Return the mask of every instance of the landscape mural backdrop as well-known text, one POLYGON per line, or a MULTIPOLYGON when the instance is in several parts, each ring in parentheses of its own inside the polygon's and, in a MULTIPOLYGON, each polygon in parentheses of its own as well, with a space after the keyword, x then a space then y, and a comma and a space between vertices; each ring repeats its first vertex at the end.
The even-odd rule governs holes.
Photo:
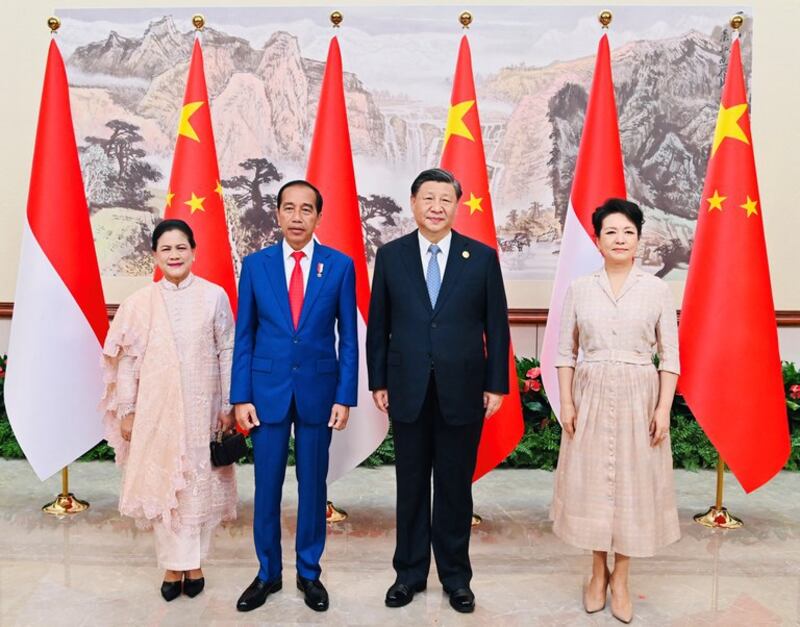
MULTIPOLYGON (((276 241, 275 193, 282 182, 304 175, 329 38, 337 33, 342 48, 348 113, 368 259, 373 260, 377 246, 414 228, 408 204, 408 184, 420 169, 438 165, 459 38, 462 34, 455 7, 347 7, 341 29, 331 29, 328 9, 320 7, 206 8, 202 44, 225 201, 237 268, 243 255, 276 241)), ((515 280, 548 280, 553 278, 600 30, 595 7, 475 7, 470 37, 480 113, 504 275, 515 280)), ((101 270, 105 277, 150 275, 149 234, 162 213, 194 31, 187 9, 63 10, 59 42, 67 62, 74 121, 101 270)), ((679 280, 685 276, 731 36, 726 7, 624 7, 617 10, 609 33, 629 197, 642 205, 647 219, 640 254, 645 270, 679 280)), ((742 41, 746 75, 749 81, 752 19, 747 19, 742 41)))

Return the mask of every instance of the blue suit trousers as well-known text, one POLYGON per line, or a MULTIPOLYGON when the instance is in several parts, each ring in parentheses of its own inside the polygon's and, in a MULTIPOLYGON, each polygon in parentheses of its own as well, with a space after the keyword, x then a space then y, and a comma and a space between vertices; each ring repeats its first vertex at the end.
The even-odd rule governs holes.
POLYGON ((281 532, 281 499, 288 455, 290 430, 294 424, 296 471, 298 486, 298 504, 296 542, 296 567, 298 575, 311 580, 319 579, 321 572, 319 562, 324 550, 326 534, 327 478, 331 429, 326 424, 307 424, 299 417, 293 397, 286 417, 282 422, 275 424, 262 423, 250 432, 254 452, 255 490, 255 506, 253 527, 256 552, 260 565, 259 578, 264 581, 272 581, 282 574, 281 532))

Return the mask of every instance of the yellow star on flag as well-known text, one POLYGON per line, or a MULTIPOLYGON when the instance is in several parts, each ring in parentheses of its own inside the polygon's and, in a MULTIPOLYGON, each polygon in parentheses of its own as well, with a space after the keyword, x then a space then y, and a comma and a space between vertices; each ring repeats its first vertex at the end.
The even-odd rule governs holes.
POLYGON ((167 207, 171 207, 172 199, 174 198, 175 194, 169 190, 168 191, 166 195, 166 205, 167 207))
POLYGON ((206 197, 197 197, 193 191, 190 200, 183 202, 191 208, 191 214, 194 214, 197 210, 204 211, 205 210, 202 204, 206 197))
POLYGON ((481 205, 482 197, 475 197, 471 191, 470 194, 470 199, 463 204, 467 205, 470 209, 470 216, 477 211, 483 212, 483 209, 481 205))
POLYGON ((739 123, 740 118, 745 114, 748 105, 744 103, 727 108, 722 105, 720 105, 714 136, 711 156, 713 157, 721 144, 725 138, 732 138, 743 142, 748 145, 749 141, 739 123))
POLYGON ((223 188, 220 181, 218 179, 217 182, 216 186, 214 190, 221 198, 223 194, 223 188))
POLYGON ((445 132, 444 145, 446 147, 450 137, 454 135, 460 136, 474 142, 474 137, 469 129, 463 119, 466 114, 475 104, 475 100, 468 100, 453 105, 449 108, 445 132))
POLYGON ((720 195, 715 188, 714 195, 706 199, 709 204, 708 212, 710 212, 715 209, 722 211, 722 202, 728 198, 720 195))
POLYGON ((746 210, 746 214, 748 218, 752 215, 758 215, 757 207, 758 201, 756 200, 752 200, 748 194, 747 196, 747 202, 739 206, 746 210))
POLYGON ((184 105, 181 111, 178 132, 178 136, 184 136, 195 141, 200 142, 200 140, 194 129, 190 124, 189 120, 196 111, 205 104, 203 101, 196 101, 184 105))

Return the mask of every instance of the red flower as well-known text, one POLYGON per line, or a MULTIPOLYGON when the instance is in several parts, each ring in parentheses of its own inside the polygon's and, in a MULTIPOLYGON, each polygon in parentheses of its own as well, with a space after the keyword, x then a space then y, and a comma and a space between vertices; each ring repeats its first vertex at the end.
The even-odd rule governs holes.
POLYGON ((793 399, 800 399, 800 384, 795 384, 790 386, 789 391, 789 396, 793 399))
POLYGON ((530 381, 530 389, 534 391, 534 392, 538 392, 541 390, 542 386, 541 382, 537 380, 534 380, 530 381))
POLYGON ((533 368, 529 369, 526 374, 526 378, 531 379, 535 379, 539 377, 541 372, 541 370, 538 366, 533 368))

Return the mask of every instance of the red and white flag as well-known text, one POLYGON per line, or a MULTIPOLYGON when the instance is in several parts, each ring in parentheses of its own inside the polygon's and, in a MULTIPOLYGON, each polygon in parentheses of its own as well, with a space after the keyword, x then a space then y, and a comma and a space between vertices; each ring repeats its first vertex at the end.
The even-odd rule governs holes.
MULTIPOLYGON (((463 36, 460 43, 440 165, 444 169, 450 171, 462 185, 463 195, 455 217, 454 228, 459 232, 497 250, 497 241, 475 88, 471 60, 471 53, 467 37, 463 36)), ((509 349, 509 392, 499 410, 491 419, 484 422, 473 478, 474 482, 496 467, 514 450, 524 431, 524 425, 513 347, 509 349)))
MULTIPOLYGON (((330 42, 307 171, 307 180, 319 189, 325 201, 325 216, 316 230, 320 242, 349 256, 355 263, 359 346, 365 346, 370 294, 370 288, 360 213, 356 188, 343 84, 341 55, 337 38, 333 37, 330 42)), ((329 484, 346 474, 370 455, 382 442, 388 431, 388 418, 375 407, 368 387, 365 351, 359 350, 359 373, 358 406, 351 409, 347 428, 342 431, 333 430, 328 475, 329 484)))
POLYGON ((64 63, 56 43, 52 39, 48 55, 34 151, 26 220, 23 231, 5 384, 5 403, 13 431, 35 473, 42 481, 66 466, 103 439, 102 415, 98 407, 103 391, 101 364, 102 347, 108 328, 108 320, 82 179, 70 108, 68 83, 64 63))
POLYGON ((560 396, 555 362, 560 328, 560 321, 564 298, 568 287, 574 279, 597 270, 604 262, 595 244, 591 216, 595 208, 611 197, 626 198, 624 174, 608 40, 604 33, 599 43, 592 85, 587 107, 582 135, 577 158, 569 205, 566 216, 556 274, 540 356, 543 383, 553 412, 558 416, 560 408, 560 396))

